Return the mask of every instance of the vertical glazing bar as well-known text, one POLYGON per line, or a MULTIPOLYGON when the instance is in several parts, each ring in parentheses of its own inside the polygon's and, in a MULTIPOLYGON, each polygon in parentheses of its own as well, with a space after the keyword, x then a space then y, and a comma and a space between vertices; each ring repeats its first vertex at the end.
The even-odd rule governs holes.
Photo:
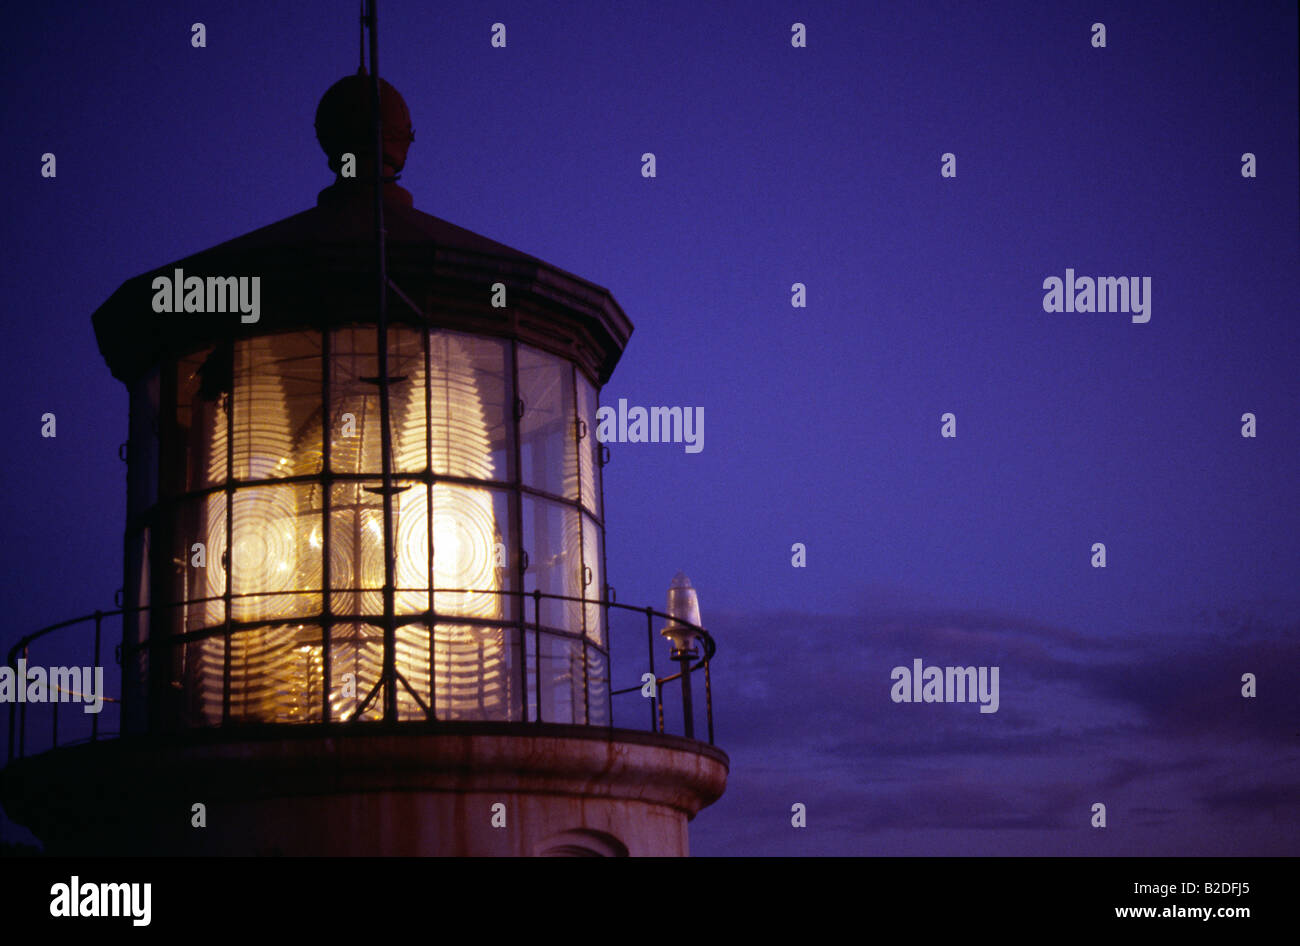
MULTIPOLYGON (((94 648, 92 666, 92 672, 100 666, 101 646, 101 629, 103 614, 99 609, 94 613, 95 623, 94 648)), ((91 742, 98 741, 99 713, 92 713, 92 727, 91 742)))
MULTIPOLYGON (((436 639, 437 633, 436 587, 434 559, 436 552, 435 531, 433 521, 433 496, 434 484, 432 480, 421 484, 426 493, 426 553, 427 557, 428 611, 427 627, 428 631, 429 703, 428 719, 436 719, 437 695, 436 639)), ((430 415, 426 407, 426 419, 430 415)))
MULTIPOLYGON (((582 425, 579 412, 578 381, 576 366, 569 364, 570 388, 573 393, 573 413, 570 419, 573 456, 577 478, 578 548, 579 573, 582 579, 582 589, 580 597, 584 599, 580 607, 580 617, 579 626, 585 637, 587 616, 585 604, 588 568, 585 552, 585 534, 582 499, 583 495, 580 430, 582 425)), ((561 467, 563 471, 563 460, 561 467)))
POLYGON ((541 682, 542 678, 541 666, 542 658, 542 653, 540 633, 540 608, 541 594, 540 589, 535 589, 533 593, 534 607, 534 629, 535 663, 536 713, 535 723, 542 723, 542 706, 543 698, 541 682))
MULTIPOLYGON (((593 497, 593 509, 598 514, 601 556, 600 566, 601 570, 600 593, 606 602, 604 628, 604 652, 605 690, 609 716, 609 727, 614 729, 614 705, 616 701, 613 694, 614 664, 613 631, 609 604, 615 599, 614 588, 609 584, 608 555, 605 528, 605 509, 603 501, 603 470, 600 447, 595 430, 590 430, 592 458, 592 478, 595 491, 593 497)), ((593 388, 593 411, 599 411, 599 388, 593 388)))
POLYGON ((684 731, 685 738, 694 739, 694 711, 690 676, 691 672, 691 663, 689 655, 680 661, 681 671, 681 679, 684 731))
POLYGON ((383 203, 383 182, 384 156, 377 30, 377 0, 368 0, 368 11, 372 122, 374 148, 374 221, 377 276, 377 340, 383 510, 384 590, 383 720, 392 722, 397 719, 397 697, 393 496, 393 480, 388 355, 386 240, 383 203))
POLYGON ((321 472, 322 506, 322 639, 322 653, 323 667, 321 720, 326 724, 331 722, 330 696, 332 684, 332 577, 331 573, 332 491, 333 486, 331 442, 333 425, 330 378, 332 359, 331 332, 329 326, 322 321, 321 329, 322 345, 322 468, 321 472))
POLYGON ((506 349, 509 360, 510 387, 503 398, 503 404, 510 404, 509 421, 511 436, 511 468, 507 471, 511 486, 508 498, 509 527, 514 547, 512 552, 516 566, 516 579, 512 594, 512 605, 516 610, 514 621, 518 638, 520 698, 520 720, 527 723, 527 696, 528 692, 525 607, 526 571, 527 567, 526 552, 523 547, 520 428, 518 385, 517 343, 512 341, 506 349))
POLYGON ((432 373, 431 332, 427 327, 422 327, 424 362, 424 381, 426 452, 426 468, 430 473, 430 479, 422 485, 426 492, 425 504, 426 510, 428 610, 429 614, 427 625, 429 637, 429 707, 427 715, 429 719, 437 719, 436 629, 435 586, 434 558, 435 554, 435 531, 433 521, 433 476, 434 470, 432 444, 432 373))
MULTIPOLYGON (((614 589, 609 583, 608 556, 605 528, 605 509, 603 501, 603 469, 596 431, 592 430, 590 448, 592 452, 592 477, 595 490, 593 497, 593 509, 598 515, 598 526, 601 538, 601 573, 600 592, 606 603, 604 627, 604 668, 606 676, 605 689, 609 715, 609 727, 614 729, 614 706, 616 701, 613 694, 614 664, 613 632, 610 606, 615 598, 614 589)), ((593 410, 599 412, 599 388, 593 388, 593 410)))
MULTIPOLYGON (((581 456, 586 424, 580 414, 579 381, 576 365, 570 364, 570 386, 573 393, 573 413, 571 420, 573 427, 573 442, 575 469, 577 474, 578 496, 577 510, 578 522, 579 557, 583 582, 580 596, 582 600, 580 606, 583 637, 581 644, 582 663, 583 711, 583 724, 590 723, 590 708, 587 651, 587 643, 591 629, 587 628, 588 609, 587 605, 588 589, 593 571, 588 564, 586 545, 586 533, 583 501, 582 462, 581 456)), ((573 713, 576 717, 576 706, 573 713)))
MULTIPOLYGON (((229 343, 231 347, 231 390, 227 393, 226 480, 224 492, 226 497, 225 520, 225 580, 223 598, 225 612, 222 705, 222 725, 227 725, 231 717, 232 652, 233 648, 232 618, 233 600, 233 510, 234 498, 233 449, 236 382, 235 345, 233 338, 229 343)), ((159 671, 151 657, 150 675, 159 671)), ((156 721, 159 707, 155 706, 150 719, 156 721)), ((157 635, 151 634, 151 641, 157 635)))

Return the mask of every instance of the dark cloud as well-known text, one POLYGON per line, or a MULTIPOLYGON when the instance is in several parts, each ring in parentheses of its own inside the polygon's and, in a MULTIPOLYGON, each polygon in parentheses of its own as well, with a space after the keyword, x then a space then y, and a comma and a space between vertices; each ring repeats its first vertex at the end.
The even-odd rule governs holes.
POLYGON ((1021 852, 1079 853, 1101 843, 1085 832, 1092 803, 1105 798, 1123 843, 1137 844, 1133 831, 1147 831, 1149 853, 1231 853, 1231 834, 1213 830, 1227 817, 1295 811, 1300 792, 1287 772, 1242 764, 1297 744, 1300 697, 1300 640, 1293 623, 1226 610, 1142 636, 1098 640, 1077 631, 1000 614, 904 607, 895 600, 887 612, 845 617, 788 613, 755 616, 715 615, 711 627, 721 646, 714 679, 720 745, 734 753, 728 796, 706 815, 708 851, 725 844, 742 853, 789 853, 803 843, 786 836, 791 802, 807 803, 818 825, 840 840, 822 840, 838 851, 910 853, 909 841, 934 831, 967 833, 977 846, 969 853, 999 853, 1013 836, 1021 852), (1001 666, 1000 709, 983 715, 975 704, 895 704, 889 699, 890 669, 918 657, 928 665, 1001 666), (1258 674, 1259 697, 1241 697, 1240 673, 1258 674), (1206 785, 1236 785, 1207 792, 1206 785))

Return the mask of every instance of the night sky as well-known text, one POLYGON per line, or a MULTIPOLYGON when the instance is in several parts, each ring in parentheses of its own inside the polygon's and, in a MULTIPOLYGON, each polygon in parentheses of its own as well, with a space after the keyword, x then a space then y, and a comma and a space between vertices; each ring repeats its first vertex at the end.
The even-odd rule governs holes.
MULTIPOLYGON (((704 450, 688 454, 680 444, 614 444, 605 482, 609 577, 621 601, 659 607, 677 569, 690 575, 719 651, 713 668, 718 742, 732 757, 728 793, 691 824, 693 854, 1296 854, 1300 848, 1300 195, 1296 3, 538 3, 380 3, 381 74, 406 97, 416 133, 402 181, 419 208, 608 287, 637 327, 600 403, 703 407, 704 450), (1000 708, 891 702, 891 669, 918 657, 928 665, 1000 666, 1000 708), (1077 275, 1151 277, 1150 322, 1121 313, 1044 312, 1044 279, 1077 275), (507 25, 507 48, 489 46, 492 23, 507 25), (1089 826, 1093 803, 1107 805, 1106 829, 1089 826), (1242 674, 1257 674, 1258 697, 1242 698, 1242 674), (792 23, 806 24, 807 48, 791 47, 792 23), (943 413, 956 414, 956 439, 940 437, 943 413), (791 307, 792 283, 807 285, 807 307, 791 307), (807 805, 807 828, 791 826, 792 804, 807 805), (1093 542, 1106 544, 1107 567, 1091 567, 1093 542), (656 154, 657 177, 642 178, 642 153, 656 154), (956 178, 940 177, 943 153, 956 155, 956 178), (1256 155, 1257 178, 1242 177, 1242 153, 1256 155), (1257 437, 1241 436, 1244 412, 1257 415, 1257 437), (1092 47, 1092 23, 1106 24, 1106 48, 1092 47), (807 567, 792 567, 792 544, 806 544, 807 567)), ((99 356, 90 315, 127 278, 309 208, 332 177, 311 126, 321 93, 359 64, 356 0, 9 4, 5 12, 3 288, 0 647, 45 624, 111 606, 122 579, 127 395, 99 356), (57 438, 40 437, 43 413, 57 414, 57 438), (40 176, 44 152, 57 155, 57 179, 40 176), (193 22, 206 24, 207 48, 190 46, 193 22)))

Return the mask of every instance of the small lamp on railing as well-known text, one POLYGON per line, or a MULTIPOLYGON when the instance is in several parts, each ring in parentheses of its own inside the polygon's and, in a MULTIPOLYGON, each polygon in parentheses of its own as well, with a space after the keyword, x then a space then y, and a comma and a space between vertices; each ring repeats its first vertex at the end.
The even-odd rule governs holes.
POLYGON ((699 629, 701 622, 697 594, 688 577, 679 571, 669 586, 666 612, 670 618, 670 623, 659 632, 672 644, 670 658, 681 665, 683 710, 686 738, 694 738, 694 722, 692 696, 690 679, 691 661, 700 655, 696 645, 700 638, 699 629))

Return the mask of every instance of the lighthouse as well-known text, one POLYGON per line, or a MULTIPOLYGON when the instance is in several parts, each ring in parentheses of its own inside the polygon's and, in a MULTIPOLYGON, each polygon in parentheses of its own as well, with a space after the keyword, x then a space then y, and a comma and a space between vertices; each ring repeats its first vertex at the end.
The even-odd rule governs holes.
POLYGON ((119 687, 117 732, 98 725, 72 739, 67 719, 42 751, 35 731, 50 707, 8 705, 9 756, 0 783, 5 810, 56 854, 411 855, 687 855, 689 820, 723 794, 729 760, 714 743, 710 663, 717 645, 701 625, 695 591, 683 574, 673 580, 665 612, 619 602, 606 573, 602 471, 610 450, 596 438, 598 402, 633 328, 607 289, 417 209, 398 181, 414 137, 407 103, 376 71, 373 40, 371 68, 339 80, 320 99, 314 127, 334 178, 306 211, 127 280, 92 316, 103 359, 130 393, 124 591, 118 608, 27 635, 8 657, 32 667, 57 638, 94 654, 119 687))

